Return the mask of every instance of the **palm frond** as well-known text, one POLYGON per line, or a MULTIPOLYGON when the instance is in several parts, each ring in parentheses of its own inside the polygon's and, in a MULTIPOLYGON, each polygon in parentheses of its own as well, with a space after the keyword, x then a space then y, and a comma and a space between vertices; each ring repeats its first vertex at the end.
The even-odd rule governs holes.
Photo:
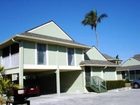
POLYGON ((4 71, 4 67, 0 66, 0 73, 4 71))
POLYGON ((102 14, 98 17, 97 22, 99 22, 100 23, 102 19, 108 17, 107 14, 102 14))

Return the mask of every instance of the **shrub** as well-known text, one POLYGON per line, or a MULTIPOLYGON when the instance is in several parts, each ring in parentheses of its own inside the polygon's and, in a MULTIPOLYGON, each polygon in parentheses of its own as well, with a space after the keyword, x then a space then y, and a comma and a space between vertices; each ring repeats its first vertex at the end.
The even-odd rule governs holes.
POLYGON ((115 89, 125 87, 125 83, 127 83, 123 80, 114 80, 110 81, 106 81, 107 90, 115 89))

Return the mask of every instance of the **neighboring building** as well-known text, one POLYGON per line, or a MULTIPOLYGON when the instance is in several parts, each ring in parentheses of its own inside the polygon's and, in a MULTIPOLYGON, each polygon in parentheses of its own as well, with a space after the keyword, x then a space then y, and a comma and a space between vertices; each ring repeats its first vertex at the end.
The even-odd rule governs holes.
POLYGON ((106 54, 103 54, 104 57, 109 61, 118 65, 120 65, 122 61, 122 60, 119 59, 118 54, 115 58, 110 56, 106 54))
POLYGON ((60 94, 60 92, 86 92, 86 75, 90 70, 90 76, 98 76, 106 80, 117 80, 116 69, 117 65, 108 61, 94 46, 93 48, 76 42, 66 33, 57 25, 52 21, 51 21, 20 34, 18 34, 4 42, 0 44, 0 65, 4 66, 5 68, 5 74, 15 82, 19 84, 21 88, 22 88, 35 83, 41 89, 41 93, 43 94, 50 93, 55 93, 60 94), (32 81, 28 82, 29 77, 32 81), (85 58, 84 60, 84 54, 86 51, 85 58))
POLYGON ((105 80, 117 80, 116 67, 118 67, 118 65, 107 60, 103 54, 98 50, 94 47, 92 47, 92 48, 88 50, 85 54, 85 61, 82 61, 80 64, 80 65, 85 67, 85 71, 89 72, 91 74, 86 73, 88 74, 86 75, 97 76, 105 80))
POLYGON ((122 76, 122 79, 127 79, 131 80, 140 79, 140 54, 137 54, 135 55, 131 58, 130 58, 123 63, 121 67, 116 70, 119 72, 121 72, 122 76))

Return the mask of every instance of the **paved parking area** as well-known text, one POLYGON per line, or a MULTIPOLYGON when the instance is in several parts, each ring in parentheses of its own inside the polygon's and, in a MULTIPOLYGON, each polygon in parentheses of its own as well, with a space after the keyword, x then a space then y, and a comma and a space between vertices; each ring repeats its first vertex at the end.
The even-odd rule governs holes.
POLYGON ((97 93, 78 94, 61 94, 60 96, 53 94, 55 95, 45 95, 37 97, 34 97, 30 98, 31 104, 32 105, 139 105, 140 103, 140 89, 121 89, 119 90, 115 90, 104 93, 97 94, 97 93))

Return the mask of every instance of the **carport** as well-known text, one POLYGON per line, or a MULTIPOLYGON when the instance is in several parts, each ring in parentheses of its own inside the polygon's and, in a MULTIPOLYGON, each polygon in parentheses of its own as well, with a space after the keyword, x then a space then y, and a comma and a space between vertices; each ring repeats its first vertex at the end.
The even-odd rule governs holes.
POLYGON ((31 85, 36 86, 38 86, 40 90, 40 93, 43 94, 51 94, 56 93, 56 70, 52 69, 54 70, 48 70, 44 69, 43 71, 43 69, 41 70, 31 69, 33 70, 29 69, 25 69, 24 72, 24 78, 25 76, 24 81, 24 87, 27 87, 31 85), (30 82, 27 81, 30 80, 30 82))
MULTIPOLYGON (((77 68, 59 67, 59 69, 53 69, 55 68, 49 69, 40 69, 42 68, 36 69, 24 69, 24 76, 26 77, 28 77, 24 79, 26 79, 29 77, 35 77, 36 79, 37 84, 39 87, 41 91, 41 94, 51 94, 55 93, 59 94, 65 92, 70 92, 68 93, 75 92, 83 92, 84 88, 83 81, 82 82, 83 78, 83 74, 82 71, 80 67, 77 68)), ((26 81, 24 81, 24 85, 29 85, 25 83, 27 82, 26 81)))

